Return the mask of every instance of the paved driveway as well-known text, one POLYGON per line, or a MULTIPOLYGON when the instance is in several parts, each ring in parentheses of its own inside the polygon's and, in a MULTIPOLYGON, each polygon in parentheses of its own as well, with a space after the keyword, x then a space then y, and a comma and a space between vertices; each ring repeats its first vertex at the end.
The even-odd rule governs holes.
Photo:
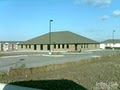
MULTIPOLYGON (((41 52, 43 53, 39 52, 29 52, 32 54, 27 54, 29 53, 28 51, 26 55, 26 52, 10 52, 9 54, 18 54, 14 56, 2 57, 0 59, 0 71, 5 71, 9 69, 11 67, 21 67, 19 66, 25 67, 23 66, 28 67, 35 67, 47 65, 52 64, 58 64, 68 62, 82 60, 90 58, 97 57, 103 55, 108 55, 120 53, 120 51, 110 50, 97 50, 93 51, 88 51, 81 53, 64 53, 60 55, 46 55, 48 54, 41 52), (20 54, 22 53, 22 55, 20 54)), ((3 54, 7 54, 9 53, 5 53, 3 54)))

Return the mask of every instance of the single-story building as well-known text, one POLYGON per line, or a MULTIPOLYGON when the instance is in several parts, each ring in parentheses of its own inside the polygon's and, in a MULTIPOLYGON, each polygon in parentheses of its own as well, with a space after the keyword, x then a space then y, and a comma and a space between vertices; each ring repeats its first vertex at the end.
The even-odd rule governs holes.
POLYGON ((100 48, 103 49, 112 48, 110 49, 115 48, 120 48, 120 39, 110 39, 106 40, 100 43, 100 48))
POLYGON ((19 50, 34 50, 49 51, 81 51, 79 52, 86 50, 94 49, 98 49, 99 47, 99 42, 93 40, 77 34, 69 31, 61 31, 59 32, 53 32, 42 35, 26 41, 22 42, 19 43, 19 50))
POLYGON ((5 51, 18 50, 18 47, 19 41, 0 41, 0 51, 5 51))

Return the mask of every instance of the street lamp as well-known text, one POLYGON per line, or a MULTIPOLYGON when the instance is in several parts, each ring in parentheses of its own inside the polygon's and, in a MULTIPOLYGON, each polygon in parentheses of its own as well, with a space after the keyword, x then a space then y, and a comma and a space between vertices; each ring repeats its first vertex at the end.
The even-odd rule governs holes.
POLYGON ((115 30, 113 30, 113 51, 114 49, 114 36, 115 30))
POLYGON ((53 20, 49 20, 49 50, 50 48, 49 54, 51 54, 51 22, 53 22, 53 20))

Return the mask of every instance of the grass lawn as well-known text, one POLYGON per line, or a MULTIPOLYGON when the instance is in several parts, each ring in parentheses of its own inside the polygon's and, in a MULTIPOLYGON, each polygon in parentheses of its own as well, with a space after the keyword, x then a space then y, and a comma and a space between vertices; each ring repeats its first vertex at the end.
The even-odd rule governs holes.
POLYGON ((33 68, 22 68, 10 69, 9 73, 1 73, 0 78, 0 82, 3 83, 13 84, 18 85, 37 88, 42 88, 46 90, 120 90, 120 55, 113 55, 111 56, 104 56, 96 58, 89 59, 87 60, 83 60, 75 62, 71 62, 63 64, 57 64, 49 65, 41 67, 33 68))

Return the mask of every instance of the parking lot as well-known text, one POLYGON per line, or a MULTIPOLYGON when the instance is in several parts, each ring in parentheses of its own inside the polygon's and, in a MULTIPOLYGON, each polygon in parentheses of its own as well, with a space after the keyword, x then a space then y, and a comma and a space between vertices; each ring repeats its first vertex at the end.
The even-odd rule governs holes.
POLYGON ((2 55, 2 54, 6 55, 4 57, 0 57, 0 71, 6 71, 11 67, 17 68, 18 67, 36 67, 43 66, 51 64, 57 64, 69 62, 75 61, 88 59, 102 56, 103 55, 109 55, 116 54, 120 53, 120 51, 114 50, 88 50, 90 51, 81 52, 83 53, 77 52, 65 52, 58 55, 49 55, 48 52, 24 52, 26 51, 20 52, 3 52, 5 53, 1 52, 0 54, 2 55), (11 56, 8 56, 9 55, 11 56))

